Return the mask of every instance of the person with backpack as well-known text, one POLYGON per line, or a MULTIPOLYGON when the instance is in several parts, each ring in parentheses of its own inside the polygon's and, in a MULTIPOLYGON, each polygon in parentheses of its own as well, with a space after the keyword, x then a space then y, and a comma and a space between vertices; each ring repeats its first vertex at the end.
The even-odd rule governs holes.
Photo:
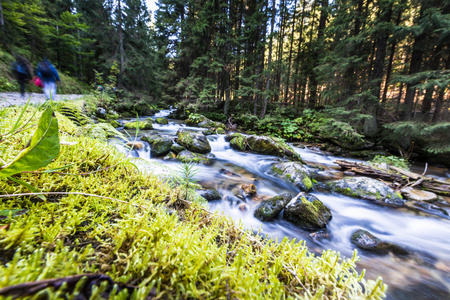
POLYGON ((31 66, 27 59, 17 54, 16 58, 16 62, 13 63, 12 68, 12 69, 15 74, 18 84, 19 82, 21 97, 24 98, 25 96, 25 85, 27 81, 31 79, 32 71, 31 66))
POLYGON ((42 82, 43 86, 44 93, 47 99, 50 99, 55 98, 56 94, 56 81, 60 82, 60 79, 57 71, 53 65, 46 59, 43 60, 43 61, 38 64, 37 73, 42 82))

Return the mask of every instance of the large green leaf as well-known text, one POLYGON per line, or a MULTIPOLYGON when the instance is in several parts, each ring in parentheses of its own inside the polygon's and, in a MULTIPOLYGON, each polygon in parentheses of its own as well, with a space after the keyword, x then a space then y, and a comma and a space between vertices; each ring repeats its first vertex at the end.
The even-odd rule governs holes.
POLYGON ((25 171, 33 171, 46 166, 59 154, 60 149, 58 123, 51 107, 48 107, 39 119, 38 126, 32 137, 28 147, 21 151, 15 159, 9 163, 1 167, 0 168, 0 177, 6 177, 25 171))

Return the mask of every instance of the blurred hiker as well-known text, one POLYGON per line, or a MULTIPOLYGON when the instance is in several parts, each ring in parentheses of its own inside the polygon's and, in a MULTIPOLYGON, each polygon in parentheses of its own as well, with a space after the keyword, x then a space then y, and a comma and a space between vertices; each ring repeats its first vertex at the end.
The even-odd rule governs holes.
POLYGON ((43 61, 38 64, 37 73, 42 82, 43 86, 43 90, 45 95, 47 99, 51 99, 55 97, 56 95, 56 81, 60 82, 60 79, 58 73, 52 64, 46 59, 43 60, 43 61))
POLYGON ((12 68, 12 69, 15 74, 18 84, 19 82, 21 97, 24 98, 25 96, 25 85, 27 81, 31 79, 31 77, 32 71, 31 66, 27 59, 17 54, 16 58, 16 62, 13 63, 12 68))

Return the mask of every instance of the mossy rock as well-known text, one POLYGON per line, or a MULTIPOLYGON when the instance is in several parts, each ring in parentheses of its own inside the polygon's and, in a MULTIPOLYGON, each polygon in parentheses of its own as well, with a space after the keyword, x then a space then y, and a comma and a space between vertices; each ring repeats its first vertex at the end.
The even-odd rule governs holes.
POLYGON ((203 154, 195 153, 185 150, 179 153, 176 158, 180 161, 184 163, 188 163, 192 162, 197 163, 201 163, 205 165, 209 165, 213 162, 211 160, 204 155, 203 154))
POLYGON ((177 154, 184 150, 186 150, 185 147, 182 146, 176 143, 173 143, 171 147, 171 151, 172 151, 177 154))
POLYGON ((174 142, 170 139, 165 137, 163 137, 157 134, 152 134, 154 135, 145 135, 141 137, 141 140, 148 142, 151 146, 150 153, 152 157, 156 157, 163 156, 167 154, 171 151, 171 147, 173 143, 174 142))
POLYGON ((229 134, 225 136, 225 141, 230 142, 233 138, 238 137, 245 137, 242 134, 238 133, 231 133, 233 134, 229 134))
POLYGON ((225 134, 226 132, 224 128, 219 127, 219 128, 216 129, 216 133, 219 134, 225 134))
POLYGON ((287 193, 273 197, 268 200, 261 203, 256 209, 254 213, 255 217, 262 221, 269 221, 277 217, 278 215, 286 206, 292 199, 292 195, 287 193))
POLYGON ((299 154, 294 151, 292 147, 286 144, 282 139, 278 139, 273 137, 259 136, 252 135, 246 138, 247 145, 249 150, 254 153, 267 155, 271 155, 289 159, 294 161, 298 161, 303 162, 299 154))
POLYGON ((115 129, 111 124, 107 123, 98 123, 96 124, 91 124, 84 126, 82 130, 87 136, 105 141, 109 138, 113 138, 117 137, 124 140, 126 139, 124 135, 115 129))
POLYGON ((213 129, 209 129, 207 130, 206 130, 202 132, 204 136, 205 135, 206 136, 216 134, 215 130, 213 129))
POLYGON ((157 118, 155 121, 155 123, 162 125, 166 125, 170 122, 165 118, 161 117, 162 118, 157 118))
POLYGON ((326 227, 326 226, 332 218, 331 210, 320 201, 319 199, 312 195, 309 195, 303 192, 302 192, 296 196, 295 200, 291 201, 286 207, 284 213, 284 218, 289 221, 298 226, 306 230, 318 230, 326 227))
POLYGON ((246 139, 244 136, 241 135, 233 137, 230 142, 230 147, 233 149, 240 151, 246 151, 247 147, 247 144, 246 139))
POLYGON ((125 129, 132 129, 136 130, 139 127, 140 130, 149 130, 153 129, 153 124, 152 126, 153 121, 150 119, 144 119, 146 120, 138 121, 134 121, 125 123, 124 126, 125 129))
POLYGON ((313 182, 309 170, 302 164, 298 162, 284 162, 278 163, 273 165, 269 173, 297 186, 301 190, 306 192, 310 191, 313 187, 313 182))
POLYGON ((332 191, 351 197, 374 201, 379 204, 396 207, 403 206, 404 202, 400 193, 396 192, 384 183, 375 179, 364 177, 346 177, 340 180, 327 183, 327 185, 332 191))
POLYGON ((177 133, 178 138, 177 139, 177 143, 184 147, 188 150, 194 152, 204 154, 211 152, 211 147, 208 140, 207 139, 203 134, 195 133, 184 130, 179 130, 177 133))

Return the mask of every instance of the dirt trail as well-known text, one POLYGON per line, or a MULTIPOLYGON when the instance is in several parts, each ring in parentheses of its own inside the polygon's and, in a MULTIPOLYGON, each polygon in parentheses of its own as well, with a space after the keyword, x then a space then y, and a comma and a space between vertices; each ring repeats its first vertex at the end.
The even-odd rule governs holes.
MULTIPOLYGON (((21 98, 20 93, 14 92, 7 92, 3 93, 0 93, 0 107, 10 106, 15 105, 22 105, 26 103, 31 96, 31 103, 36 103, 34 104, 42 103, 46 101, 44 94, 36 93, 27 93, 25 98, 21 98)), ((54 101, 67 100, 74 100, 82 97, 85 95, 69 94, 64 95, 56 95, 54 101)))

